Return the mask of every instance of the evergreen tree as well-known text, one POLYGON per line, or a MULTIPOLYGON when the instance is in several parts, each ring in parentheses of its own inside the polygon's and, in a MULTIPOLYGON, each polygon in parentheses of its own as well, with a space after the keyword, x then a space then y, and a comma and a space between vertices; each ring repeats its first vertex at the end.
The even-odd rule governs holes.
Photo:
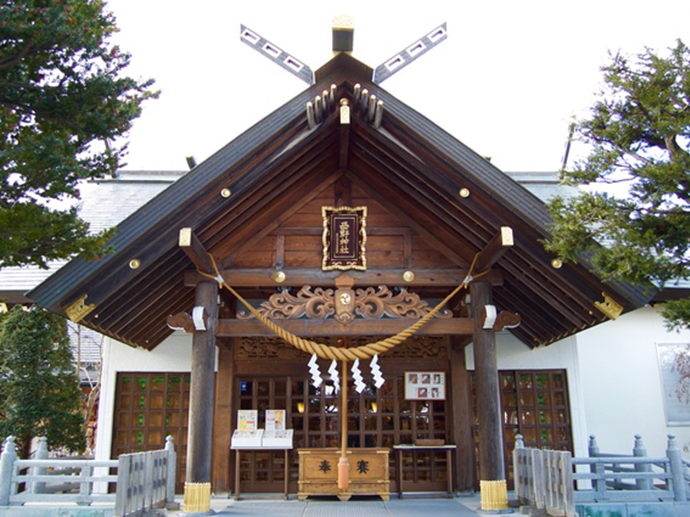
MULTIPOLYGON (((575 165, 574 171, 562 171, 565 183, 595 187, 571 199, 556 198, 548 206, 553 218, 552 239, 545 246, 563 259, 576 260, 584 253, 604 279, 618 279, 641 285, 660 288, 679 279, 687 279, 690 275, 690 73, 690 51, 679 39, 668 55, 662 56, 649 49, 631 60, 618 53, 602 68, 605 86, 591 110, 591 117, 576 124, 578 135, 592 148, 589 156, 575 165), (611 187, 617 184, 627 185, 624 195, 611 193, 611 187)), ((690 328, 690 300, 684 299, 667 303, 664 314, 671 328, 690 328)))
POLYGON ((130 128, 134 119, 140 115, 142 101, 158 94, 150 89, 153 80, 140 81, 124 76, 122 71, 129 65, 130 55, 108 43, 109 36, 117 30, 113 15, 105 10, 101 0, 0 0, 0 232, 4 237, 0 242, 0 267, 34 263, 45 268, 47 260, 68 257, 78 252, 87 258, 96 258, 105 251, 103 244, 110 234, 88 235, 88 225, 62 202, 78 199, 77 183, 80 179, 101 177, 114 172, 121 166, 126 147, 116 143, 130 128))
POLYGON ((66 330, 65 319, 35 306, 27 310, 17 305, 9 313, 5 314, 0 323, 0 438, 15 435, 19 444, 21 457, 29 457, 31 438, 45 435, 51 448, 64 447, 71 451, 82 451, 84 447, 83 420, 81 413, 82 396, 72 360, 70 345, 66 330))

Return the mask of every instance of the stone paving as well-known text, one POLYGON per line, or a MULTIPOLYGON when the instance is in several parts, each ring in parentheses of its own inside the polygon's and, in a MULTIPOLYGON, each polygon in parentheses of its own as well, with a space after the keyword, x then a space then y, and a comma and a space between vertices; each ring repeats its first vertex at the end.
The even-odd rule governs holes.
MULTIPOLYGON (((311 498, 305 501, 293 499, 287 501, 281 500, 253 499, 236 501, 231 499, 212 499, 212 509, 217 516, 240 517, 261 517, 265 516, 278 517, 417 517, 427 515, 438 517, 454 516, 459 517, 470 517, 487 514, 483 512, 477 513, 480 503, 479 496, 460 496, 450 499, 445 498, 407 497, 403 499, 392 498, 388 503, 377 498, 356 498, 342 502, 334 498, 311 498)), ((169 516, 183 516, 185 512, 168 512, 169 516)))

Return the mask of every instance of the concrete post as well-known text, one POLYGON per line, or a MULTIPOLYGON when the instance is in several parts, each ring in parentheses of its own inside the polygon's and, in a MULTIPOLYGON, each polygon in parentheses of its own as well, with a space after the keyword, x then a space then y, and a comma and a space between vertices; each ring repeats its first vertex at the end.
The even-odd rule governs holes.
MULTIPOLYGON (((36 452, 35 459, 43 460, 48 458, 49 454, 47 441, 47 437, 40 437, 37 451, 36 452)), ((44 482, 34 482, 31 486, 31 494, 39 494, 44 492, 46 483, 44 482)), ((45 475, 47 470, 46 467, 36 467, 31 469, 31 475, 45 475)))
POLYGON ((682 502, 687 501, 687 497, 683 472, 683 465, 681 452, 677 445, 675 438, 675 435, 669 434, 666 454, 670 462, 672 489, 674 496, 674 500, 677 502, 682 502))
POLYGON ((590 435, 589 439, 588 452, 590 457, 598 457, 600 452, 598 444, 594 435, 590 435))
MULTIPOLYGON (((643 443, 640 435, 635 435, 635 442, 633 450, 633 456, 638 457, 646 457, 647 453, 646 448, 643 443)), ((636 479, 636 485, 638 490, 652 490, 652 479, 648 477, 636 479)), ((635 464, 635 471, 642 473, 648 473, 652 472, 652 468, 651 464, 635 464)))
POLYGON ((12 489, 12 478, 14 470, 14 463, 17 458, 15 439, 15 436, 10 436, 5 439, 2 453, 0 456, 0 506, 9 506, 9 502, 12 489))
POLYGON ((166 438, 165 450, 168 452, 167 463, 167 467, 166 500, 166 508, 172 509, 172 507, 175 503, 174 498, 175 494, 176 474, 176 454, 174 446, 174 438, 169 434, 166 438))

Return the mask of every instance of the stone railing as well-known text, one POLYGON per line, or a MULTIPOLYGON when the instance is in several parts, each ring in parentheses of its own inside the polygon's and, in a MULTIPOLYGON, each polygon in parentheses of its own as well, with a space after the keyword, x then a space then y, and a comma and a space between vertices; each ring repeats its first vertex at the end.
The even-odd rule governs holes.
POLYGON ((0 458, 0 507, 23 505, 30 503, 48 503, 56 506, 75 503, 80 506, 88 506, 96 502, 113 503, 115 517, 129 517, 154 508, 161 508, 174 505, 175 470, 176 458, 172 437, 168 436, 164 450, 121 455, 118 460, 48 459, 48 451, 45 438, 41 439, 35 459, 23 460, 17 458, 14 436, 5 440, 0 458), (115 493, 95 493, 93 484, 102 484, 106 486, 115 486, 115 493))
POLYGON ((682 458, 674 436, 670 434, 665 457, 647 457, 641 438, 637 436, 632 456, 600 454, 594 436, 590 438, 589 458, 573 458, 568 451, 553 451, 525 448, 522 437, 518 435, 514 456, 514 470, 515 492, 520 504, 550 515, 575 516, 575 503, 627 502, 650 502, 669 501, 685 503, 689 500, 689 474, 688 465, 682 458))

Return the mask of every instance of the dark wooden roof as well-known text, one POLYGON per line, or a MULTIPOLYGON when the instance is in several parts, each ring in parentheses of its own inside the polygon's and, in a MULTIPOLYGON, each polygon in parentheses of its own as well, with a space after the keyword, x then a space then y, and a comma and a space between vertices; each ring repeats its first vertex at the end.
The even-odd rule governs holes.
MULTIPOLYGON (((549 216, 542 202, 479 155, 384 90, 370 82, 372 70, 346 54, 339 54, 316 73, 316 84, 281 107, 214 154, 120 224, 111 244, 115 252, 96 262, 75 259, 28 294, 37 303, 59 313, 85 293, 96 308, 83 323, 129 344, 153 348, 171 333, 165 322, 167 315, 192 309, 195 289, 184 284, 184 273, 194 269, 191 262, 178 246, 178 234, 181 227, 192 227, 204 245, 225 268, 247 268, 241 258, 330 188, 346 183, 380 207, 416 237, 426 242, 445 259, 445 267, 466 267, 503 225, 513 228, 516 244, 494 267, 504 273, 504 283, 493 291, 498 308, 520 313, 523 324, 512 332, 530 346, 546 344, 606 319, 594 305, 605 291, 628 311, 645 303, 649 297, 640 290, 624 284, 605 284, 582 265, 567 265, 555 270, 540 241, 546 237, 549 216), (345 167, 341 167, 342 136, 337 109, 312 131, 308 127, 304 106, 332 84, 337 85, 337 100, 347 98, 353 106, 353 86, 359 84, 385 103, 382 127, 377 129, 355 110, 348 132, 345 167), (127 266, 134 257, 142 263, 138 270, 127 266), (232 190, 229 199, 219 195, 223 187, 232 190), (462 187, 470 190, 469 198, 458 195, 462 187)), ((250 295, 264 295, 277 287, 267 274, 265 282, 245 291, 250 295)), ((315 235, 316 227, 304 228, 304 234, 315 235)), ((293 223, 290 232, 300 233, 293 223)))

